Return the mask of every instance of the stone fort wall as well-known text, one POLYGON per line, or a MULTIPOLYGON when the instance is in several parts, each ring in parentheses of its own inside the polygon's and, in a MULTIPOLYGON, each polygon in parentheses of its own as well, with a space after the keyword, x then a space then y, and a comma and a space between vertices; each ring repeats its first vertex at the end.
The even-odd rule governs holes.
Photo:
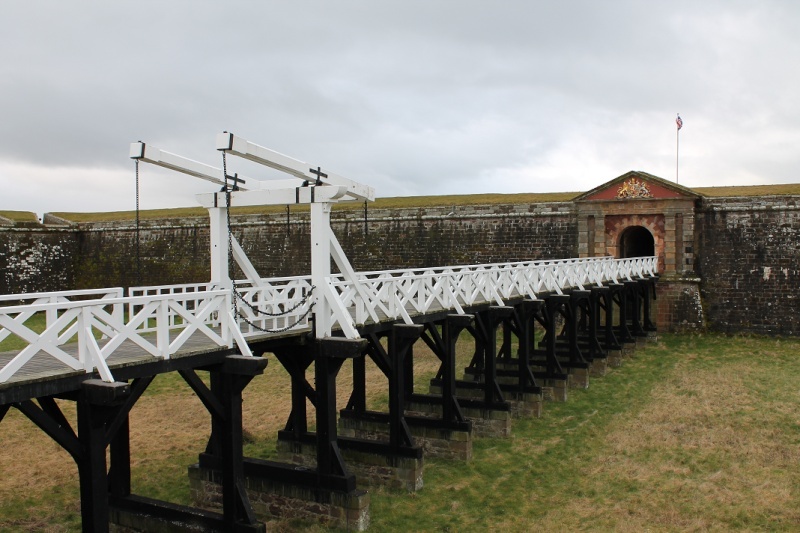
POLYGON ((800 237, 800 197, 719 198, 705 203, 697 210, 697 243, 700 253, 697 258, 696 270, 701 280, 701 293, 708 326, 713 330, 730 333, 745 332, 772 335, 800 335, 800 237))
MULTIPOLYGON (((356 270, 363 271, 569 257, 577 256, 577 228, 571 203, 542 203, 538 204, 447 207, 382 210, 368 210, 366 220, 363 210, 333 211, 331 225, 345 252, 356 270)), ((136 227, 131 221, 76 224, 72 226, 29 228, 0 227, 0 294, 86 288, 203 282, 209 279, 209 230, 207 217, 189 217, 181 219, 141 221, 137 270, 136 227)), ((310 224, 308 211, 298 209, 287 214, 232 216, 233 232, 261 275, 267 277, 310 274, 310 224)))
MULTIPOLYGON (((695 243, 684 243, 694 248, 694 272, 682 272, 670 287, 663 283, 663 295, 676 303, 669 308, 660 305, 660 327, 679 325, 690 306, 694 315, 701 315, 705 326, 714 331, 788 335, 800 335, 800 316, 797 312, 800 293, 800 196, 741 198, 704 198, 696 204, 695 243), (681 283, 692 278, 700 287, 700 302, 695 296, 687 297, 681 283)), ((335 211, 332 216, 332 227, 356 271, 574 257, 579 255, 579 228, 573 202, 377 210, 335 211)), ((2 294, 84 288, 201 282, 209 280, 208 223, 205 217, 142 222, 140 234, 140 278, 137 274, 136 231, 132 222, 123 222, 31 227, 0 226, 0 290, 2 294)), ((294 208, 287 214, 233 216, 234 233, 262 275, 272 277, 310 273, 308 213, 294 208)))

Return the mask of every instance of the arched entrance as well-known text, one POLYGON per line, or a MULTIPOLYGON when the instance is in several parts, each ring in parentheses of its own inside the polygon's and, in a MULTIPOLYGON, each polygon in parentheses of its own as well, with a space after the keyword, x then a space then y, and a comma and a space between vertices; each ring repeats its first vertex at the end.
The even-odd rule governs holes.
POLYGON ((631 226, 620 232, 618 248, 619 258, 642 257, 650 257, 655 255, 655 243, 653 235, 648 229, 642 226, 631 226))

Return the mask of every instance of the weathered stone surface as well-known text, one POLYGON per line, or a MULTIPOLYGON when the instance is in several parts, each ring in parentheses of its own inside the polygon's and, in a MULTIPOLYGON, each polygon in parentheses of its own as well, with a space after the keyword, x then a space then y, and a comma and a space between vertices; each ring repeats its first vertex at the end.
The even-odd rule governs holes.
MULTIPOLYGON (((370 520, 370 497, 368 492, 359 490, 348 493, 318 489, 312 489, 261 478, 247 477, 245 481, 248 496, 256 516, 265 520, 272 518, 291 518, 343 529, 349 531, 364 531, 368 529, 370 520)), ((220 511, 222 505, 219 481, 219 473, 194 465, 188 469, 191 493, 196 505, 212 510, 220 511)))
MULTIPOLYGON (((745 332, 772 335, 798 335, 800 329, 800 198, 792 196, 678 199, 467 206, 385 209, 359 210, 333 210, 332 228, 357 271, 617 254, 620 235, 629 227, 642 226, 652 233, 662 275, 659 282, 655 317, 661 331, 710 329, 725 332, 745 332)), ((142 221, 139 234, 141 275, 137 276, 136 229, 132 221, 72 224, 47 216, 43 225, 0 225, 0 290, 1 294, 122 286, 203 282, 209 279, 208 220, 204 217, 142 221)), ((298 275, 310 272, 309 215, 294 207, 287 214, 233 216, 233 231, 262 276, 298 275)))

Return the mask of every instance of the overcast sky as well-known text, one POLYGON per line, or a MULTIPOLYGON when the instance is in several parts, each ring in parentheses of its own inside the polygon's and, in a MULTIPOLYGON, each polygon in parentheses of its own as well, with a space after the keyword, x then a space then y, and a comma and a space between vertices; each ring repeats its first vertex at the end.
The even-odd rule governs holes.
MULTIPOLYGON (((135 207, 135 175, 128 144, 137 140, 221 168, 221 157, 214 147, 216 133, 225 131, 376 188, 378 197, 500 192, 586 191, 632 169, 676 179, 676 113, 681 114, 679 183, 700 186, 799 182, 800 156, 800 3, 794 0, 614 1, 415 1, 112 1, 5 1, 0 20, 0 209, 42 212, 131 210, 135 207)), ((141 166, 141 208, 194 206, 194 193, 217 189, 214 185, 149 165, 141 166)), ((232 159, 228 169, 253 177, 273 176, 232 159)))

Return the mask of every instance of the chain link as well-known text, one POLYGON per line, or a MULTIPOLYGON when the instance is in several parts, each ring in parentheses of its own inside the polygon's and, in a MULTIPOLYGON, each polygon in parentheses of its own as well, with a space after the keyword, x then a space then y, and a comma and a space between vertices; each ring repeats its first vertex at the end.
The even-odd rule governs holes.
MULTIPOLYGON (((228 183, 227 162, 226 153, 223 149, 222 154, 224 185, 224 189, 226 200, 226 220, 228 231, 228 275, 231 283, 233 310, 233 315, 236 320, 241 320, 257 330, 268 333, 280 333, 296 327, 311 311, 316 302, 312 302, 303 314, 299 316, 296 322, 283 328, 275 329, 264 328, 255 324, 239 312, 238 301, 241 301, 257 314, 275 317, 285 316, 307 303, 315 287, 312 286, 310 291, 295 305, 290 309, 277 313, 272 313, 258 309, 245 299, 243 295, 236 289, 235 282, 233 247, 233 238, 231 224, 231 188, 228 183)), ((232 184, 236 185, 235 179, 232 184)))
POLYGON ((297 321, 290 325, 283 328, 276 329, 272 329, 264 328, 255 324, 245 317, 241 315, 237 317, 242 320, 242 321, 254 328, 260 331, 268 333, 279 333, 287 331, 295 327, 300 324, 303 320, 311 311, 315 304, 316 303, 312 303, 304 313, 298 317, 297 321))
POLYGON ((297 303, 292 307, 278 313, 272 313, 257 308, 251 303, 238 291, 234 291, 235 298, 237 298, 254 312, 257 314, 273 317, 278 317, 287 315, 299 308, 307 302, 316 286, 312 286, 307 294, 297 303))
POLYGON ((135 181, 136 211, 135 215, 136 241, 136 271, 137 285, 142 286, 141 273, 140 231, 140 186, 139 163, 138 157, 135 161, 135 181))

